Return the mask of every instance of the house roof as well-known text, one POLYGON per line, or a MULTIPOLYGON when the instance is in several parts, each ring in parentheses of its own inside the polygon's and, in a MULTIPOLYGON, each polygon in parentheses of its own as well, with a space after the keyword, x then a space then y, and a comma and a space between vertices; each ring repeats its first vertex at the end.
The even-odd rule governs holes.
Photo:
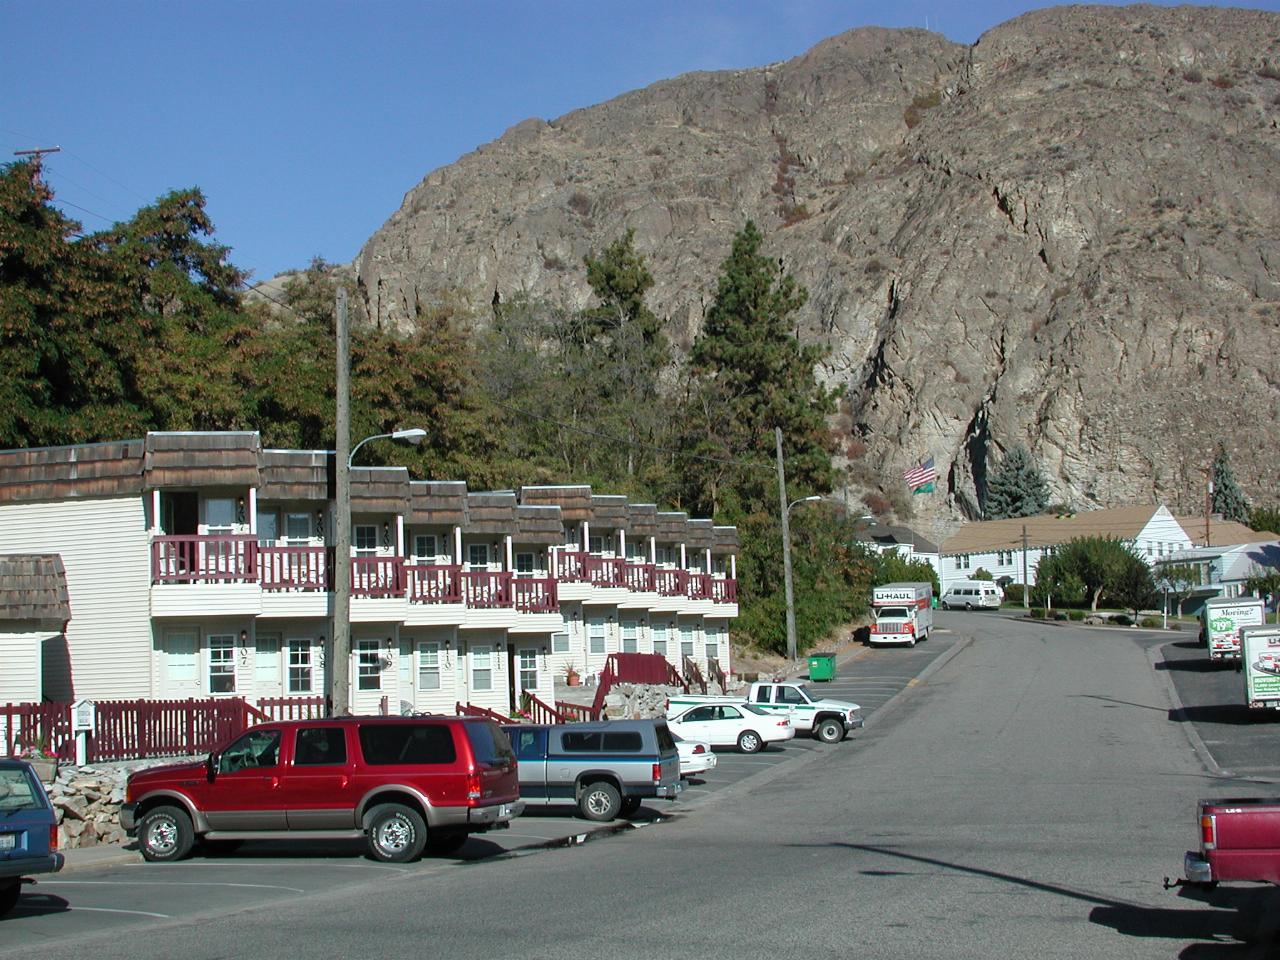
POLYGON ((518 527, 512 538, 518 543, 551 546, 562 544, 564 540, 564 528, 559 507, 553 505, 537 506, 520 504, 516 509, 516 516, 518 527))
POLYGON ((936 554, 940 551, 938 545, 906 526, 883 524, 873 525, 861 525, 858 529, 858 540, 865 542, 873 542, 887 546, 902 544, 912 545, 914 553, 936 554))
POLYGON ((1154 505, 1143 505, 1091 511, 1062 516, 1046 515, 967 523, 942 544, 939 552, 944 555, 991 552, 997 550, 1022 547, 1025 526, 1028 546, 1037 547, 1053 545, 1088 536, 1108 536, 1120 539, 1133 539, 1141 532, 1160 508, 1154 505))
POLYGON ((467 517, 467 500, 468 492, 464 481, 410 481, 411 510, 408 518, 409 522, 419 524, 440 524, 452 526, 463 526, 467 517))
POLYGON ((520 491, 520 503, 530 505, 554 505, 560 508, 562 517, 565 522, 592 521, 592 491, 589 485, 533 485, 522 487, 520 491))
MULTIPOLYGON (((1280 534, 1270 531, 1256 531, 1239 522, 1225 520, 1220 517, 1211 515, 1209 519, 1209 531, 1208 546, 1223 546, 1254 543, 1272 539, 1280 539, 1280 534)), ((1197 516, 1180 515, 1175 518, 1195 544, 1205 545, 1205 519, 1203 515, 1197 516)))
POLYGON ((61 557, 55 554, 0 555, 0 621, 32 620, 57 622, 64 625, 70 618, 71 612, 64 568, 61 557))

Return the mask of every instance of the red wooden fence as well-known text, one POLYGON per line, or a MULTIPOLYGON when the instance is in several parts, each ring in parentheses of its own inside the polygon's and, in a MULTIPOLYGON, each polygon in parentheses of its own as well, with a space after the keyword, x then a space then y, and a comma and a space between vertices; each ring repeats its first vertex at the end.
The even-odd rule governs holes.
POLYGON ((556 709, 564 718, 565 722, 580 722, 597 720, 600 716, 591 705, 578 704, 562 700, 556 702, 556 709))
POLYGON ((487 708, 457 702, 455 708, 456 715, 461 716, 486 717, 500 724, 509 724, 513 722, 511 718, 487 708))

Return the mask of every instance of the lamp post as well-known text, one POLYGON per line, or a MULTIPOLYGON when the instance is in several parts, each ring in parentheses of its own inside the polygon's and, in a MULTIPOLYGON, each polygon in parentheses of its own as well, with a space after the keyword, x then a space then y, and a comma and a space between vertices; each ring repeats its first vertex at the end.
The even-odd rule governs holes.
POLYGON ((332 715, 341 716, 349 713, 350 697, 350 655, 351 534, 351 512, 350 471, 356 454, 363 445, 373 440, 384 439, 402 440, 414 444, 420 444, 428 432, 420 427, 367 436, 357 444, 345 458, 341 456, 344 438, 340 429, 338 455, 336 465, 336 535, 334 577, 334 620, 331 631, 332 649, 328 670, 330 681, 329 711, 332 715))

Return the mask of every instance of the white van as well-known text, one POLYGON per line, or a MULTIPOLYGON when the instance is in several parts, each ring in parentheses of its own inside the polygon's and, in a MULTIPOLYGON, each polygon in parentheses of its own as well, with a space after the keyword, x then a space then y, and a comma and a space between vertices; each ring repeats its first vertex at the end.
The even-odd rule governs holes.
POLYGON ((960 608, 968 610, 979 609, 998 609, 1003 600, 1003 592, 998 585, 991 581, 963 580, 954 582, 947 587, 940 599, 940 605, 947 610, 960 608))

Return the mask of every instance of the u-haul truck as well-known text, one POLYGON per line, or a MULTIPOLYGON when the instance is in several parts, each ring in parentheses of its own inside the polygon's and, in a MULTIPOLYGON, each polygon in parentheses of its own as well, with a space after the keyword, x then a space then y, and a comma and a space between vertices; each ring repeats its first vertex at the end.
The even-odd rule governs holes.
POLYGON ((1211 660, 1239 660, 1241 656, 1240 629, 1247 626, 1261 625, 1265 623, 1263 600, 1245 597, 1232 599, 1216 598, 1207 600, 1202 610, 1202 643, 1207 646, 1211 660))
POLYGON ((932 584, 925 582, 899 582, 874 587, 872 601, 874 620, 870 629, 870 643, 874 646, 882 644, 902 644, 913 646, 918 641, 927 640, 933 624, 932 595, 932 584))
POLYGON ((1256 625, 1243 627, 1240 632, 1246 704, 1251 709, 1280 709, 1280 625, 1256 625))

